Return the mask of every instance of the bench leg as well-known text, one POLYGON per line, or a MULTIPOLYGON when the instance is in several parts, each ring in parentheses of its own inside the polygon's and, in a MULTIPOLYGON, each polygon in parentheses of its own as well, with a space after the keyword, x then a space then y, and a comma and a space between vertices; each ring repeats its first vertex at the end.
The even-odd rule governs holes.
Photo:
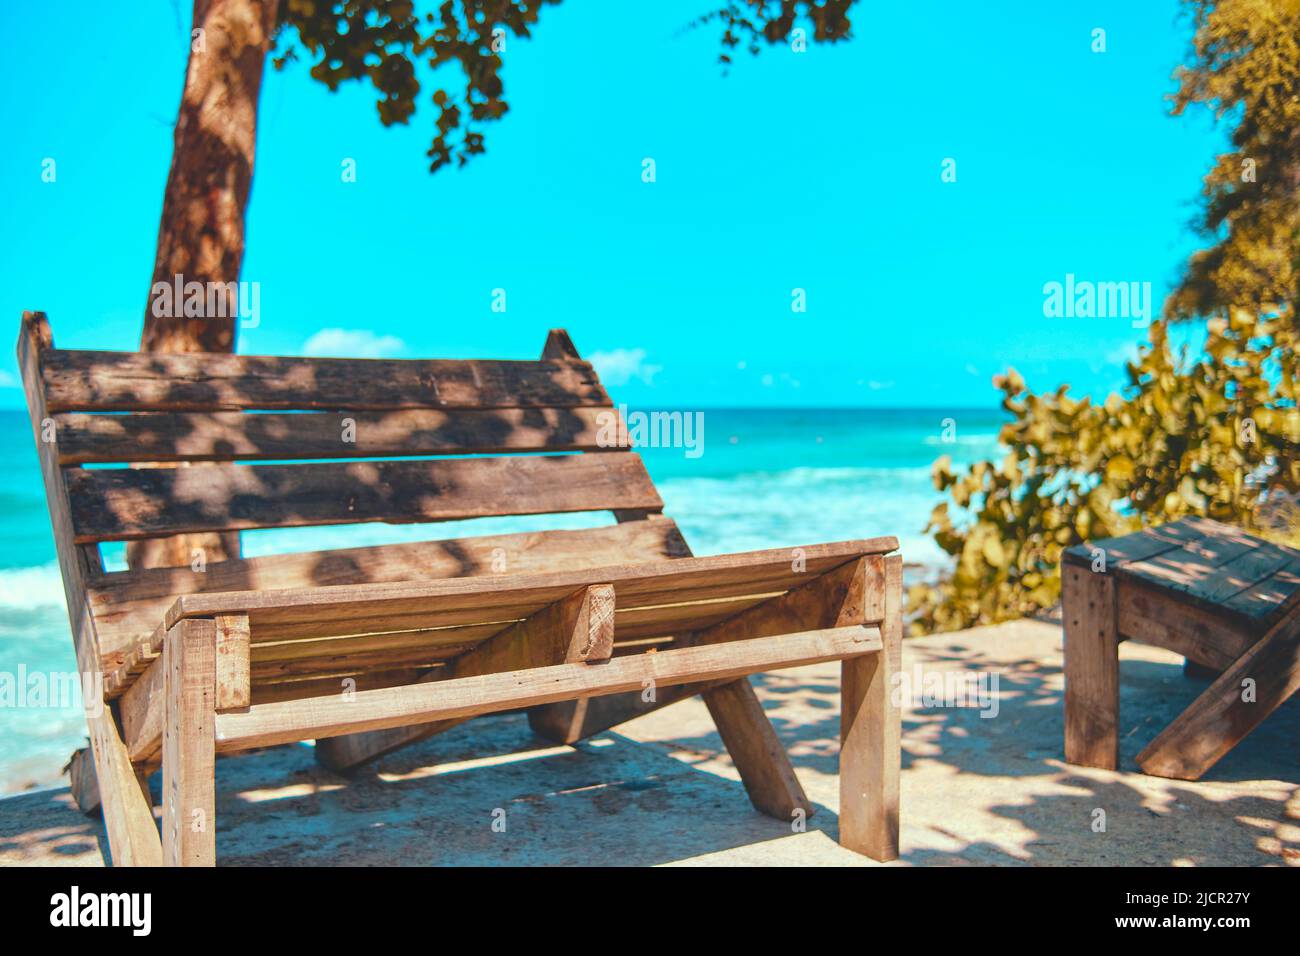
POLYGON ((212 620, 185 620, 169 631, 162 650, 165 679, 165 720, 163 734, 163 795, 162 838, 163 864, 171 866, 215 866, 215 776, 216 654, 216 626, 212 620))
POLYGON ((1062 592, 1064 629, 1065 702, 1064 706, 1065 760, 1071 764, 1114 770, 1118 768, 1118 734, 1119 700, 1118 644, 1115 579, 1109 575, 1066 564, 1062 569, 1062 592))
POLYGON ((805 819, 813 814, 814 806, 807 798, 795 774, 787 754, 764 711, 747 677, 720 685, 704 692, 703 698, 726 748, 737 768, 752 804, 759 812, 786 822, 791 822, 797 811, 802 811, 805 819))
POLYGON ((703 685, 681 685, 656 689, 655 700, 645 701, 641 692, 623 693, 536 706, 527 710, 531 729, 539 736, 556 743, 573 744, 645 714, 700 693, 705 689, 703 685))
POLYGON ((1138 763, 1144 772, 1153 775, 1188 780, 1197 780, 1279 706, 1300 689, 1300 614, 1296 614, 1277 625, 1227 669, 1181 714, 1138 755, 1138 763), (1246 680, 1253 681, 1253 699, 1247 699, 1246 680))
POLYGON ((895 704, 895 675, 901 671, 902 616, 901 611, 901 560, 894 556, 885 561, 885 618, 880 629, 884 646, 881 652, 841 661, 841 729, 839 827, 839 844, 883 863, 899 856, 901 737, 901 708, 895 704))
MULTIPOLYGON (((105 704, 100 714, 88 717, 93 763, 93 784, 103 817, 113 866, 158 866, 162 859, 159 835, 151 804, 140 786, 135 769, 131 764, 118 722, 111 706, 105 704)), ((86 767, 83 771, 89 774, 92 768, 86 767)))

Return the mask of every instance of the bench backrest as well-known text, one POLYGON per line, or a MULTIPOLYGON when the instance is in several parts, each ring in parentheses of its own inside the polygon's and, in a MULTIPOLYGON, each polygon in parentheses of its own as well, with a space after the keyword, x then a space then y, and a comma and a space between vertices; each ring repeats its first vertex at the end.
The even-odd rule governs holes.
POLYGON ((51 445, 66 485, 73 542, 79 545, 186 533, 370 522, 431 522, 478 517, 590 511, 660 511, 663 505, 638 455, 601 440, 620 434, 609 398, 590 364, 554 348, 569 341, 561 330, 551 334, 552 356, 533 361, 395 360, 108 352, 53 349, 47 327, 34 330, 41 350, 23 369, 43 400, 37 438, 51 445), (140 467, 171 462, 193 463, 188 467, 140 467), (122 467, 84 468, 88 464, 114 464, 122 467))
MULTIPOLYGON (((614 444, 625 432, 591 364, 581 360, 564 330, 552 330, 539 361, 385 360, 56 350, 44 313, 25 313, 18 349, 80 661, 115 660, 136 636, 136 616, 123 619, 111 635, 98 633, 115 620, 97 605, 139 592, 155 603, 187 590, 179 570, 102 574, 98 551, 100 542, 139 540, 181 534, 369 522, 432 522, 479 517, 612 510, 620 520, 660 514, 663 505, 638 455, 614 444)), ((677 531, 668 521, 656 529, 654 554, 662 553, 677 531)), ((419 576, 462 574, 431 562, 419 576)), ((202 574, 204 590, 224 575, 202 574)), ((146 601, 150 621, 157 610, 146 601)))

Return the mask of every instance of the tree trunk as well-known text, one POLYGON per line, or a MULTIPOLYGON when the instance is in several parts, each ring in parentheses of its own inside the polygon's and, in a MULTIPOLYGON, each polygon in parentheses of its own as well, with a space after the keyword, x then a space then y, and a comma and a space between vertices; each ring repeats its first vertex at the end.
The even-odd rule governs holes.
MULTIPOLYGON (((258 101, 263 72, 276 21, 277 0, 195 0, 189 61, 174 134, 174 150, 163 203, 156 256, 140 349, 167 352, 233 352, 238 318, 237 303, 226 301, 221 315, 186 315, 181 302, 155 295, 158 282, 173 288, 177 275, 210 289, 238 281, 244 250, 244 216, 252 182, 258 101)), ((238 533, 191 535, 129 543, 127 553, 131 567, 190 565, 198 551, 205 562, 238 555, 238 533)))

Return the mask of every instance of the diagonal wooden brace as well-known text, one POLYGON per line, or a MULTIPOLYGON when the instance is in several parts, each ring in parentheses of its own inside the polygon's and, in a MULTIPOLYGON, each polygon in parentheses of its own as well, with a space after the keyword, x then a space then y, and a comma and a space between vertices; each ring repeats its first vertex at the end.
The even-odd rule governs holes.
MULTIPOLYGON (((664 688, 648 701, 643 694, 623 694, 548 705, 528 711, 531 725, 540 736, 566 743, 575 742, 641 715, 696 694, 702 694, 756 810, 787 822, 798 809, 810 816, 814 809, 800 786, 789 761, 747 678, 731 681, 664 688)), ((885 557, 872 556, 855 559, 781 595, 764 602, 693 635, 689 643, 703 645, 810 630, 879 622, 885 619, 885 557)))
MULTIPOLYGON (((566 663, 608 661, 613 650, 615 588, 607 584, 584 587, 566 598, 512 625, 455 659, 451 664, 423 675, 419 683, 566 663)), ((334 771, 347 772, 390 752, 456 726, 469 718, 457 718, 393 729, 351 734, 316 741, 316 760, 334 771)))
POLYGON ((1137 762, 1145 773, 1184 780, 1197 780, 1269 715, 1300 689, 1300 612, 1286 616, 1252 647, 1246 651, 1138 755, 1137 762))

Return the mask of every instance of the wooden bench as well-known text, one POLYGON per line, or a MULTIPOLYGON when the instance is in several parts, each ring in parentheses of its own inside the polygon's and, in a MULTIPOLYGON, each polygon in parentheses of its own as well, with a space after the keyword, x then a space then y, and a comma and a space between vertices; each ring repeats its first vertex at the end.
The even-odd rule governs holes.
POLYGON ((1168 648, 1217 677, 1181 715, 1142 750, 1137 762, 1145 773, 1195 781, 1300 687, 1300 551, 1266 542, 1229 526, 1203 518, 1189 518, 1121 537, 1066 549, 1062 569, 1062 594, 1065 636, 1065 755, 1069 763, 1108 769, 1118 769, 1119 709, 1118 644, 1127 638, 1168 648))
POLYGON ((537 734, 571 743, 663 705, 701 693, 756 809, 788 822, 813 810, 746 677, 751 673, 821 661, 843 661, 839 842, 882 861, 897 856, 900 717, 890 698, 901 642, 901 562, 894 537, 694 559, 636 454, 601 437, 622 434, 607 393, 562 330, 552 331, 540 361, 396 361, 56 350, 43 313, 25 313, 18 347, 83 679, 101 680, 105 708, 87 711, 94 767, 114 864, 215 863, 215 754, 314 738, 318 760, 341 771, 477 715, 524 708, 537 734), (99 554, 100 542, 154 540, 175 534, 370 522, 413 522, 584 511, 612 511, 618 523, 593 529, 510 534, 252 558, 106 573, 99 554), (163 777, 161 838, 143 779, 160 765, 163 777))

